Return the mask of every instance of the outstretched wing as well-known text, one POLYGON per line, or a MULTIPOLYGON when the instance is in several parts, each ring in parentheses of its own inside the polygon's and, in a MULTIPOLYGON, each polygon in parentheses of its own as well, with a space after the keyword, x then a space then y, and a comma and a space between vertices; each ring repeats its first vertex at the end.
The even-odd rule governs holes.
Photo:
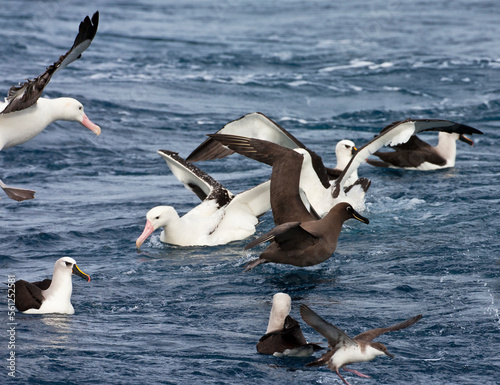
MULTIPOLYGON (((302 148, 308 151, 311 156, 314 169, 325 188, 329 188, 329 176, 320 156, 311 150, 283 128, 263 114, 258 112, 248 114, 227 124, 215 134, 228 135, 237 135, 243 137, 264 140, 291 149, 302 148)), ((234 150, 224 145, 219 142, 209 135, 210 137, 191 153, 187 159, 191 162, 214 159, 218 159, 233 154, 234 150)))
POLYGON ((379 328, 366 331, 354 337, 354 340, 362 340, 370 342, 380 335, 388 332, 400 330, 408 327, 414 324, 422 318, 421 314, 407 320, 391 326, 383 328, 379 328))
POLYGON ((158 150, 158 154, 166 161, 167 165, 179 181, 184 184, 185 187, 197 195, 202 201, 206 199, 215 199, 219 207, 221 207, 230 202, 233 196, 224 186, 209 175, 194 165, 186 161, 178 155, 178 153, 166 150, 158 150))
POLYGON ((341 344, 345 346, 357 346, 357 342, 346 334, 346 333, 337 327, 331 324, 326 321, 312 310, 306 305, 302 304, 300 308, 300 313, 303 320, 312 327, 319 333, 327 339, 330 346, 335 351, 341 344))
POLYGON ((437 120, 423 119, 419 120, 413 119, 408 119, 404 121, 392 123, 382 130, 380 134, 363 146, 357 151, 341 174, 335 181, 335 188, 332 194, 334 198, 338 197, 341 189, 354 171, 371 155, 377 151, 382 147, 387 145, 392 146, 396 146, 406 142, 414 135, 423 131, 441 131, 450 133, 455 132, 461 134, 482 134, 482 132, 472 127, 465 125, 445 120, 437 120))
MULTIPOLYGON (((283 128, 263 114, 258 112, 247 114, 240 118, 230 122, 220 129, 216 134, 237 135, 249 138, 255 138, 265 140, 290 148, 305 148, 305 146, 288 132, 283 128)), ((209 138, 194 150, 187 158, 188 161, 193 162, 223 158, 234 153, 233 150, 226 147, 212 138, 209 138)))
POLYGON ((12 86, 9 90, 6 100, 8 104, 0 114, 4 114, 25 109, 35 104, 41 95, 45 87, 49 82, 52 76, 59 70, 64 68, 72 62, 80 58, 82 53, 89 47, 97 31, 99 16, 99 12, 95 12, 91 20, 88 16, 80 23, 79 32, 72 46, 68 52, 60 57, 57 61, 46 69, 46 71, 34 79, 28 80, 24 83, 18 86, 12 86))

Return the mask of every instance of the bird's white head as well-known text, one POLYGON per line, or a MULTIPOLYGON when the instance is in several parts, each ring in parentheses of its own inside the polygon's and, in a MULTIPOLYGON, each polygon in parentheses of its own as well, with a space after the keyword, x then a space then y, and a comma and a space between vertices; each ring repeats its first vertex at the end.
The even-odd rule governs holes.
POLYGON ((136 241, 136 247, 140 248, 144 241, 157 229, 161 227, 166 227, 171 219, 178 217, 178 215, 174 208, 170 206, 157 206, 148 211, 146 215, 146 224, 142 234, 136 241))
POLYGON ((346 167, 348 163, 357 150, 353 141, 347 140, 342 140, 337 143, 335 148, 335 152, 337 160, 337 166, 334 168, 342 170, 346 167))
POLYGON ((62 103, 62 107, 60 111, 60 120, 75 121, 80 123, 84 126, 89 129, 97 135, 101 134, 101 128, 90 120, 85 113, 83 105, 77 100, 72 98, 59 98, 60 102, 62 103))
POLYGON ((76 262, 73 258, 69 257, 64 257, 57 260, 54 267, 54 276, 62 275, 66 276, 70 276, 73 274, 77 275, 83 278, 88 281, 90 281, 90 276, 81 271, 79 267, 77 266, 76 262))

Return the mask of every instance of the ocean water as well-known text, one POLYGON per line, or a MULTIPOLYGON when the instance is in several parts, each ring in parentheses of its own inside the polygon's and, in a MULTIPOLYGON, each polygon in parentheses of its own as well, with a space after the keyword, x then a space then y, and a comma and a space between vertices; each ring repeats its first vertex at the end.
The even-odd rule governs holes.
MULTIPOLYGON (((307 340, 325 343, 324 339, 301 320, 298 309, 302 302, 351 335, 423 314, 423 319, 410 328, 378 337, 395 356, 350 366, 372 377, 367 379, 344 373, 351 384, 500 384, 499 162, 497 158, 500 135, 500 28, 496 1, 353 1, 349 2, 282 0, 267 3, 244 0, 200 1, 91 0, 87 2, 3 0, 0 16, 0 84, 6 95, 9 86, 38 75, 70 47, 82 18, 100 10, 100 26, 94 41, 81 59, 55 75, 43 94, 48 97, 73 96, 82 102, 90 119, 103 127, 99 138, 76 123, 57 122, 26 144, 0 152, 1 177, 7 184, 36 189, 37 199, 20 203, 2 197, 0 204, 0 263, 2 283, 10 276, 31 281, 51 277, 54 261, 68 254, 93 280, 73 279, 74 316, 15 314, 16 379, 7 377, 8 348, 7 289, 0 290, 2 328, 0 333, 1 383, 54 384, 341 384, 337 376, 326 368, 305 368, 310 359, 293 359, 259 355, 254 346, 266 329, 273 294, 282 290, 292 296, 292 316, 299 320, 307 340), (444 118, 467 124, 483 131, 472 148, 459 142, 456 167, 434 172, 389 171, 362 165, 359 174, 372 180, 364 214, 371 224, 346 222, 335 254, 321 265, 305 268, 267 264, 245 273, 241 267, 261 250, 243 251, 246 240, 215 247, 178 247, 160 243, 158 230, 137 252, 135 245, 150 207, 168 203, 184 214, 199 201, 178 182, 155 151, 166 148, 186 157, 200 142, 228 122, 254 110, 266 114, 323 157, 326 165, 334 166, 333 149, 338 140, 348 138, 360 146, 390 122, 407 118, 444 118)), ((235 155, 222 160, 199 163, 200 167, 236 193, 264 181, 270 174, 270 167, 235 155)), ((262 216, 256 236, 273 228, 270 213, 262 216)), ((422 136, 435 144, 437 135, 422 136)))

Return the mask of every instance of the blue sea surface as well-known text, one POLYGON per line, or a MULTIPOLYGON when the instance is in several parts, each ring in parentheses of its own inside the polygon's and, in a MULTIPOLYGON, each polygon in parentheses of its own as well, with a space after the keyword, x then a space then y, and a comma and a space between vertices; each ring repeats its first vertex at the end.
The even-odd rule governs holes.
MULTIPOLYGON (((304 367, 314 358, 279 358, 257 354, 255 343, 265 333, 273 295, 280 290, 292 296, 292 316, 300 322, 307 340, 326 344, 324 339, 300 319, 299 307, 302 302, 352 336, 371 328, 391 325, 420 313, 424 318, 412 327, 378 337, 396 358, 383 357, 350 366, 372 377, 363 378, 344 372, 350 384, 500 384, 500 163, 498 159, 500 135, 500 26, 496 0, 438 2, 389 0, 334 2, 330 0, 222 1, 90 0, 86 2, 3 0, 0 16, 0 84, 5 95, 11 86, 38 75, 72 45, 80 20, 99 9, 100 23, 96 38, 81 59, 56 74, 43 93, 48 97, 71 96, 82 102, 89 118, 103 128, 99 138, 75 122, 56 122, 28 143, 0 152, 0 177, 8 184, 37 190, 36 199, 19 203, 2 196, 0 203, 0 280, 6 283, 9 275, 30 281, 51 277, 55 260, 70 255, 93 280, 73 279, 74 316, 15 314, 16 379, 8 377, 7 289, 1 288, 0 383, 51 384, 342 384, 339 378, 327 368, 304 367), (160 243, 158 230, 137 252, 134 242, 144 229, 146 211, 157 205, 172 205, 182 215, 200 202, 175 179, 156 150, 175 150, 184 158, 210 134, 230 121, 255 110, 266 114, 323 157, 326 166, 334 166, 333 149, 338 140, 347 138, 362 146, 387 124, 410 117, 447 119, 474 126, 485 133, 473 136, 473 148, 459 142, 455 168, 426 172, 377 169, 364 164, 358 174, 372 180, 363 215, 370 219, 369 226, 356 221, 346 221, 335 254, 323 264, 305 268, 267 263, 245 273, 242 266, 264 248, 244 251, 247 240, 214 247, 179 247, 160 243)), ((197 164, 235 194, 270 178, 270 167, 235 154, 225 159, 197 164)), ((262 217, 255 238, 274 227, 270 212, 262 217)), ((436 144, 436 133, 421 136, 436 144)))

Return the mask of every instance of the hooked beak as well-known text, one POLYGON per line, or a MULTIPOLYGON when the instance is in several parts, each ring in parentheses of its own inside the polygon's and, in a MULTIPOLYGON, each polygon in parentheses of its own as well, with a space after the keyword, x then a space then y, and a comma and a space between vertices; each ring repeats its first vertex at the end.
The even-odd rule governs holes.
POLYGON ((354 145, 351 151, 352 156, 353 156, 357 153, 357 149, 354 145))
POLYGON ((147 220, 145 227, 142 234, 140 236, 136 241, 136 247, 139 249, 143 243, 154 231, 155 230, 153 225, 150 220, 147 220))
POLYGON ((390 357, 392 358, 396 357, 394 355, 386 351, 385 354, 390 357))
POLYGON ((81 271, 79 267, 75 264, 73 266, 72 273, 83 278, 89 282, 90 282, 91 279, 90 276, 81 271))
POLYGON ((465 136, 466 135, 460 134, 458 139, 463 142, 470 145, 471 146, 475 145, 474 144, 474 142, 470 139, 465 136))
POLYGON ((354 219, 356 219, 366 224, 369 224, 369 219, 361 215, 356 211, 354 209, 352 214, 354 219))
POLYGON ((101 132, 101 128, 90 120, 84 112, 83 117, 83 119, 81 123, 84 126, 89 129, 93 132, 98 136, 101 132))

